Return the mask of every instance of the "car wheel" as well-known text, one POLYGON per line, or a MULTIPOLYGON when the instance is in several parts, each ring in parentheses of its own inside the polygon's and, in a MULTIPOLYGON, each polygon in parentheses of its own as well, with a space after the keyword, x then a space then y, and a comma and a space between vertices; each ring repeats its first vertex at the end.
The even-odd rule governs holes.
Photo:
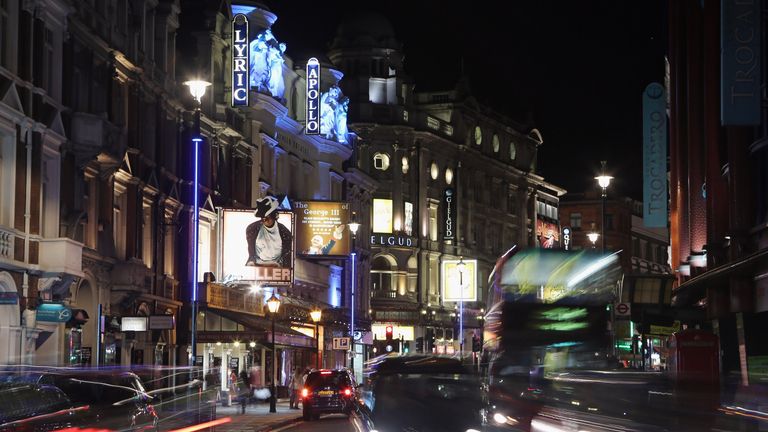
POLYGON ((305 408, 303 411, 303 419, 306 421, 310 421, 313 419, 313 415, 310 410, 309 410, 305 408))

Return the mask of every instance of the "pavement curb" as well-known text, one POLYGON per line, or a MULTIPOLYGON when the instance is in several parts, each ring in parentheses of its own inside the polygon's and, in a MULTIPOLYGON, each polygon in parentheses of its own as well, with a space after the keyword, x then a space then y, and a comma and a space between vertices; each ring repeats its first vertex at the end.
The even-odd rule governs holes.
POLYGON ((271 431, 285 427, 298 422, 302 421, 302 417, 296 417, 290 419, 282 420, 266 425, 254 430, 254 432, 266 432, 271 431))

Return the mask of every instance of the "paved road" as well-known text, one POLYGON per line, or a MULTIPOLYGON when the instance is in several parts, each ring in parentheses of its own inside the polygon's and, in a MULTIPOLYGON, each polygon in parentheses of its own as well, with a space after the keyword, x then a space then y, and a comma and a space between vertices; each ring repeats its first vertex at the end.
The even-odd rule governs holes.
POLYGON ((357 430, 352 423, 352 422, 342 415, 323 415, 318 421, 303 421, 293 426, 279 430, 286 432, 357 432, 357 430))

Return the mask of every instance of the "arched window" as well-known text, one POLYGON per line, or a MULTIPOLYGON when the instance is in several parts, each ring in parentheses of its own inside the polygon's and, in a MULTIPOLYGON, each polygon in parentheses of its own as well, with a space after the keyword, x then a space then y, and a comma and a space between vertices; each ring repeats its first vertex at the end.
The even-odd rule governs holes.
POLYGON ((396 288, 393 283, 393 276, 397 268, 396 262, 394 258, 388 255, 380 255, 375 257, 371 265, 371 289, 374 291, 378 291, 379 295, 386 296, 390 293, 395 294, 395 290, 396 288))
POLYGON ((413 293, 417 292, 418 272, 418 261, 416 256, 412 256, 408 259, 407 266, 407 280, 408 292, 413 293))

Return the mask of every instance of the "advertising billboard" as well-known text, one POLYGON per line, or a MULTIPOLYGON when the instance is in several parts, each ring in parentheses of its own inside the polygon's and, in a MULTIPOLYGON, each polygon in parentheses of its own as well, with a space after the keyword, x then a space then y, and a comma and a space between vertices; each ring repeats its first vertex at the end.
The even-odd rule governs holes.
POLYGON ((348 228, 350 220, 350 208, 349 203, 337 202, 307 201, 295 201, 294 205, 296 220, 296 253, 307 258, 317 257, 318 258, 332 256, 347 256, 351 250, 351 234, 348 228))
POLYGON ((458 265, 461 260, 445 260, 442 262, 441 281, 443 300, 447 302, 468 301, 475 301, 477 298, 477 260, 470 260, 464 259, 464 271, 460 273, 458 265))
POLYGON ((268 222, 255 216, 255 209, 223 209, 221 220, 221 272, 224 281, 251 281, 268 285, 289 285, 293 282, 294 254, 294 213, 287 211, 278 211, 276 220, 272 221, 272 226, 267 226, 268 222))
POLYGON ((536 222, 536 237, 541 248, 551 249, 559 247, 559 235, 560 231, 557 223, 537 217, 536 222))
POLYGON ((392 233, 393 223, 393 202, 389 199, 373 199, 373 233, 392 233))

